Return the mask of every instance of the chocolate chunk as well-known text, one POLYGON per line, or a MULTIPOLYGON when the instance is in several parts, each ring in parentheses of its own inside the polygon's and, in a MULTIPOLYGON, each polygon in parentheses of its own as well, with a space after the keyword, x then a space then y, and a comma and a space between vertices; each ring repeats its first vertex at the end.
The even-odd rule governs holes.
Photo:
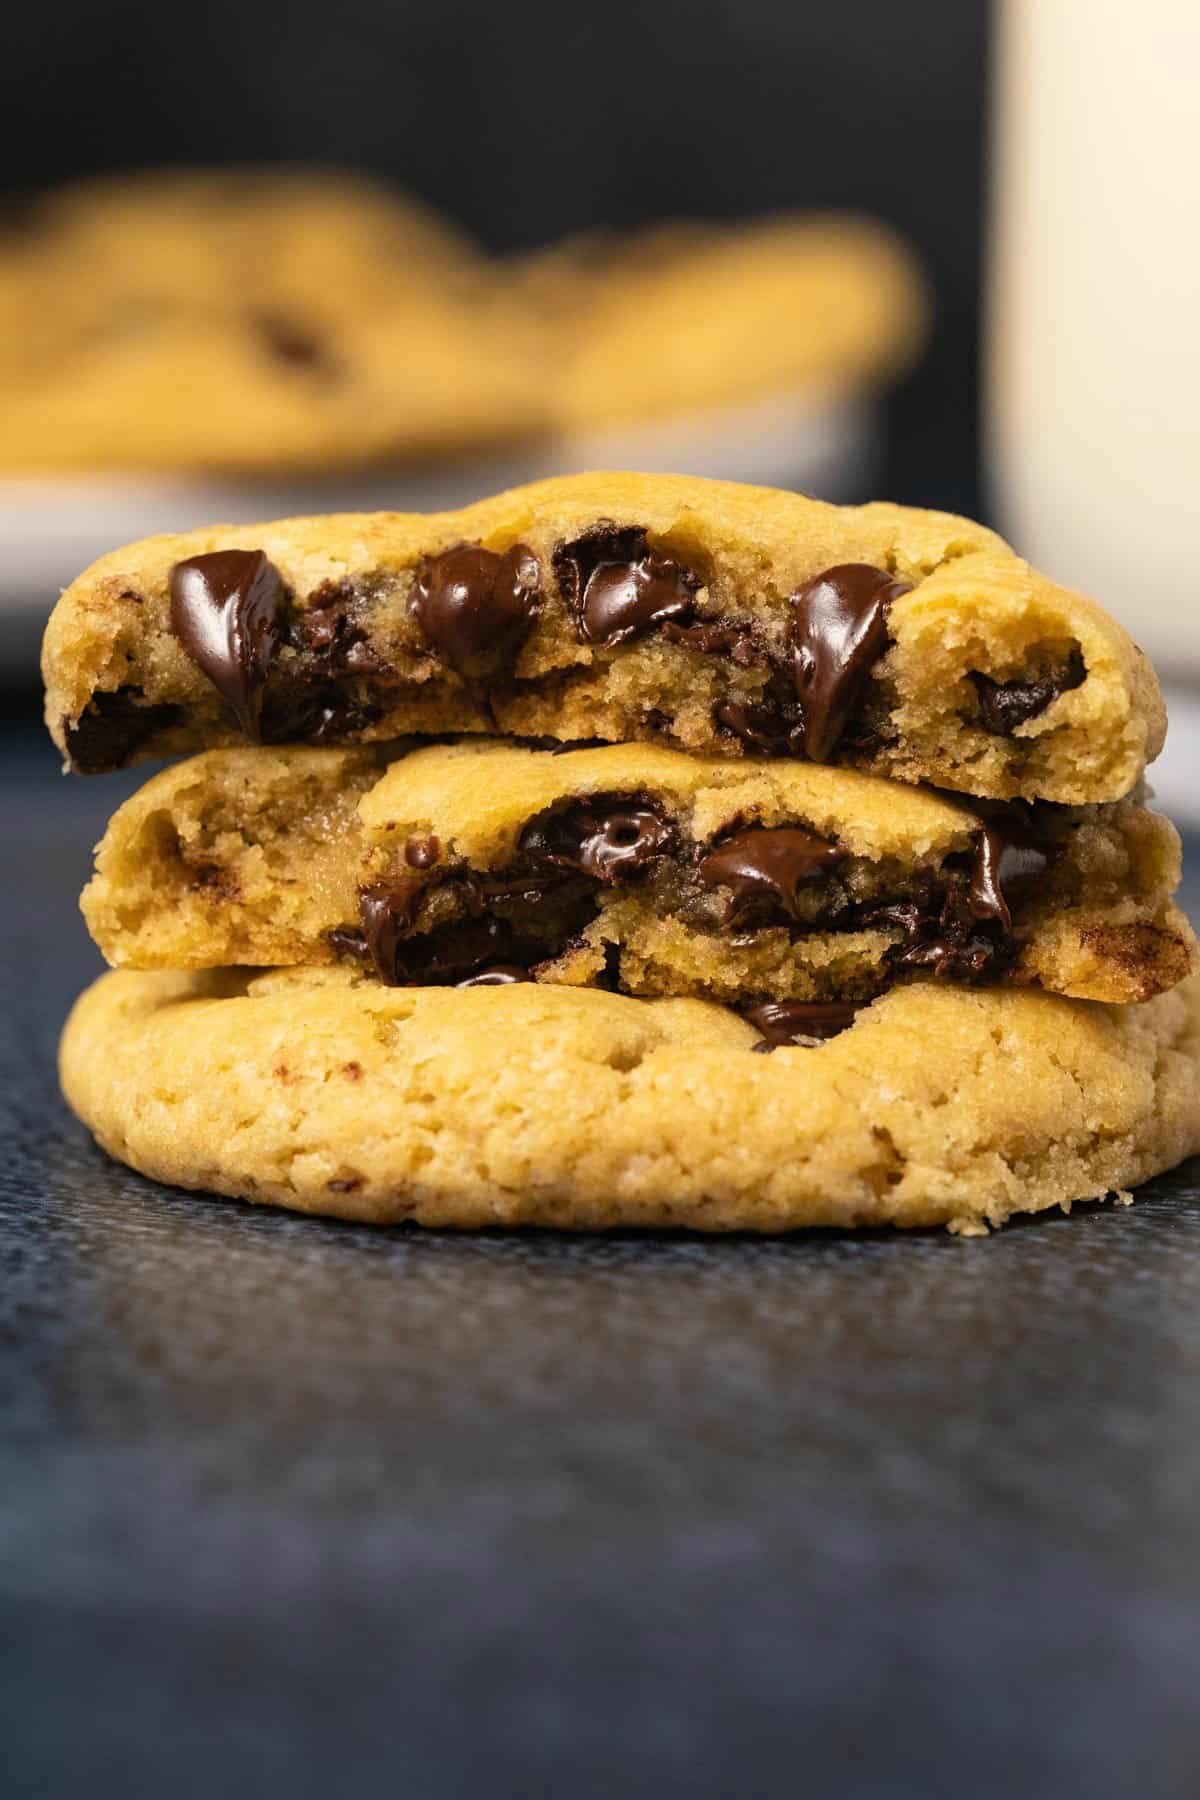
POLYGON ((64 720, 64 736, 68 758, 75 771, 89 774, 107 772, 121 768, 147 741, 179 722, 180 709, 170 704, 138 705, 139 688, 125 687, 114 690, 94 693, 83 713, 73 725, 64 720))
POLYGON ((793 618, 792 637, 795 685, 802 713, 802 751, 812 761, 826 763, 862 693, 871 668, 887 648, 887 614, 891 602, 910 590, 910 584, 894 579, 888 571, 870 565, 854 563, 829 568, 792 596, 793 618))
POLYGON ((859 1007, 848 1002, 769 1001, 749 1009, 743 1016, 763 1034, 763 1040, 753 1047, 756 1052, 769 1053, 778 1048, 792 1046, 810 1046, 836 1036, 852 1024, 859 1007))
POLYGON ((425 837, 414 837, 407 840, 404 847, 404 860, 411 867, 418 870, 425 870, 437 862, 440 852, 440 841, 435 835, 425 837))
POLYGON ((295 647, 301 654, 306 678, 312 681, 328 681, 342 678, 383 673, 384 665, 368 639, 363 618, 367 597, 361 588, 349 581, 323 583, 310 597, 305 606, 292 616, 292 634, 295 647))
POLYGON ((499 665, 512 662, 533 624, 540 590, 541 572, 536 556, 525 546, 518 543, 502 555, 465 543, 426 560, 418 574, 411 607, 427 639, 454 670, 467 679, 494 673, 499 665))
POLYGON ((459 988, 506 985, 529 982, 531 978, 528 970, 516 964, 494 964, 453 984, 459 988))
POLYGON ((263 551, 230 549, 191 558, 175 564, 170 573, 170 618, 172 630, 186 652, 220 692, 244 735, 258 739, 263 685, 283 633, 286 596, 280 576, 263 551))
POLYGON ((753 827, 740 832, 711 849, 698 864, 699 879, 708 887, 724 886, 732 891, 725 922, 729 924, 758 902, 766 901, 793 919, 799 918, 798 895, 800 888, 821 881, 845 858, 841 848, 803 829, 792 827, 770 828, 753 827))
POLYGON ((523 830, 517 846, 522 854, 607 884, 642 871, 667 851, 674 838, 673 829, 658 807, 645 796, 598 795, 575 802, 567 809, 530 822, 523 830))
POLYGON ((900 969, 927 969, 937 978, 959 983, 976 982, 996 977, 1012 959, 1015 949, 1010 940, 980 931, 971 932, 951 923, 946 930, 911 945, 896 948, 887 955, 889 966, 900 969))
POLYGON ((791 747, 788 721, 770 706, 736 702, 723 702, 714 707, 713 720, 723 730, 738 738, 749 752, 765 755, 787 755, 791 747))
POLYGON ((967 893, 969 910, 973 918, 981 921, 994 920, 1006 931, 1011 927, 1011 915, 1008 896, 1016 889, 1039 878, 1049 865, 1049 853, 1032 838, 1024 824, 1015 816, 997 817, 973 833, 974 855, 967 893))
POLYGON ((600 526, 561 548, 555 553, 554 564, 564 595, 575 613, 580 641, 612 647, 668 621, 682 622, 689 619, 702 578, 678 562, 650 551, 643 527, 600 526))
POLYGON ((662 636, 668 641, 694 650, 703 654, 726 654, 738 667, 749 667, 761 660, 752 627, 746 622, 717 620, 688 625, 669 621, 662 628, 662 636))
POLYGON ((1086 668, 1081 654, 1076 650, 1066 665, 1039 678, 1000 683, 980 671, 972 672, 971 677, 978 696, 980 717, 985 730, 994 735, 1009 736, 1021 725, 1040 714, 1062 693, 1079 687, 1086 678, 1086 668))

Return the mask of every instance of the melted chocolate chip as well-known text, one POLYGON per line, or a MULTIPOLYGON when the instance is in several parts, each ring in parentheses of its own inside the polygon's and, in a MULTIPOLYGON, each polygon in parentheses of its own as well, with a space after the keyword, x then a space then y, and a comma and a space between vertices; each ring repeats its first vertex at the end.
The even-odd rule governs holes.
POLYGON ((901 969, 926 969, 938 978, 957 983, 971 983, 993 978, 1012 960, 1015 949, 1010 940, 978 931, 972 932, 953 922, 946 929, 913 944, 897 948, 888 954, 889 966, 901 969))
POLYGON ((683 622, 689 618, 702 579, 679 562, 650 551, 645 529, 638 527, 599 526, 556 551, 553 564, 565 597, 575 612, 580 641, 612 647, 667 621, 683 622))
POLYGON ((179 708, 168 704, 138 705, 141 689, 127 687, 94 694, 80 718, 73 725, 64 721, 64 737, 67 754, 73 768, 80 773, 103 773, 121 768, 143 744, 179 721, 179 708))
POLYGON ((194 557, 175 564, 170 573, 170 618, 172 630, 185 651, 220 692, 244 735, 258 739, 263 684, 282 638, 286 597, 281 578, 262 550, 229 550, 194 557))
POLYGON ((1015 807, 1001 808, 972 835, 973 850, 969 866, 956 868, 952 862, 937 881, 927 872, 923 879, 914 878, 910 892, 894 901, 867 904, 857 915, 858 924, 899 926, 905 939, 886 953, 889 966, 903 970, 924 969, 943 979, 962 983, 994 979, 1013 961, 1018 947, 1010 934, 1012 901, 1047 869, 1052 852, 1034 840, 1029 820, 1015 807))
POLYGON ((971 679, 977 692, 981 722, 985 730, 994 735, 1010 736, 1022 725, 1040 714, 1062 693, 1079 687, 1086 678, 1086 668, 1081 654, 1076 650, 1066 665, 1040 678, 999 683, 982 672, 972 672, 971 679))
POLYGON ((673 830, 661 811, 647 797, 599 795, 575 802, 565 810, 531 821, 523 830, 517 846, 521 854, 606 884, 642 871, 667 851, 673 840, 673 830))
POLYGON ((1008 896, 1013 890, 1040 877, 1049 865, 1049 854, 1029 834, 1023 823, 1013 815, 988 822, 973 834, 974 856, 967 893, 968 905, 972 917, 979 921, 995 920, 1006 931, 1012 926, 1008 896))
POLYGON ((752 1047, 756 1052, 769 1053, 780 1047, 813 1045, 837 1035, 852 1024, 858 1009, 855 1004, 847 1002, 770 1001, 751 1008, 743 1016, 762 1033, 762 1041, 752 1047))
POLYGON ((444 927, 432 933, 405 939, 399 943, 391 976, 385 977, 391 985, 438 984, 455 985, 464 976, 506 958, 513 948, 513 933, 507 922, 494 918, 482 918, 444 927))
POLYGON ((414 877, 373 884, 359 894, 359 909, 364 942, 381 980, 391 985, 397 985, 401 943, 411 930, 428 885, 424 880, 414 877))
POLYGON ((461 677, 472 678, 495 672, 497 666, 512 661, 532 626, 540 591, 541 571, 536 557, 525 545, 517 544, 502 555, 465 543, 426 560, 418 574, 411 606, 425 636, 444 659, 461 677))
POLYGON ((911 585, 895 579, 888 571, 870 565, 854 563, 828 568, 792 596, 793 618, 792 636, 795 688, 800 703, 803 752, 811 761, 828 761, 864 687, 871 669, 887 647, 887 615, 891 602, 910 590, 911 585))
POLYGON ((404 847, 404 859, 408 866, 418 870, 427 869, 437 862, 440 851, 440 840, 432 835, 427 837, 414 837, 407 840, 404 847))
POLYGON ((798 895, 800 888, 823 880, 844 858, 844 852, 834 844, 798 827, 770 828, 753 827, 740 832, 710 850, 698 864, 699 879, 708 887, 722 886, 732 890, 725 923, 729 924, 758 902, 765 901, 782 910, 789 918, 798 919, 798 895))
MULTIPOLYGON (((507 921, 486 917, 443 926, 431 932, 413 935, 412 929, 429 884, 426 879, 418 876, 376 883, 359 894, 363 949, 369 954, 380 980, 390 986, 454 982, 486 965, 502 963, 513 947, 513 933, 507 921)), ((356 948, 347 932, 330 933, 336 948, 352 951, 356 948)))
POLYGON ((353 682, 323 681, 311 671, 274 677, 263 695, 260 719, 260 737, 266 743, 300 741, 315 745, 337 744, 359 736, 383 714, 383 703, 364 699, 353 682))
POLYGON ((529 971, 517 964, 495 964, 456 982, 454 985, 459 988, 506 985, 529 982, 531 978, 529 971))

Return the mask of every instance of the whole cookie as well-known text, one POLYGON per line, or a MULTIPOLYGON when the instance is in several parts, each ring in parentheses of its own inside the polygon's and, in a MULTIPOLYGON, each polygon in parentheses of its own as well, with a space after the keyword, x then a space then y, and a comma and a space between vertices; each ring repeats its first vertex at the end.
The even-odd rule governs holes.
POLYGON ((936 1225, 967 1229, 1127 1188, 1200 1149, 1200 983, 1194 980, 1140 1007, 1115 1008, 1027 993, 906 988, 883 996, 828 1042, 756 1055, 765 1039, 733 1013, 692 1000, 644 1002, 609 993, 538 987, 388 989, 340 970, 184 975, 121 972, 104 976, 80 999, 64 1031, 60 1068, 67 1100, 110 1153, 160 1181, 351 1219, 447 1226, 663 1227, 773 1232, 801 1226, 936 1225))
POLYGON ((411 197, 369 180, 331 170, 235 168, 167 170, 89 180, 49 193, 33 206, 21 230, 0 237, 0 471, 135 470, 265 474, 361 466, 382 459, 510 438, 540 422, 538 357, 532 320, 465 236, 411 197))

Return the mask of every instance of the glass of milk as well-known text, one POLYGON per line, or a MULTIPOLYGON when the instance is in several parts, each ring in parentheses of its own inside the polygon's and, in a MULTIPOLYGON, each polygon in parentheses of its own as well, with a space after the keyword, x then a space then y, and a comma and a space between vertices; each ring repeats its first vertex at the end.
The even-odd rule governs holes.
POLYGON ((1064 583, 1088 593, 1119 617, 1168 678, 1200 679, 1200 88, 1200 0, 999 0, 996 16, 993 203, 986 325, 987 449, 999 527, 1030 560, 1064 583))

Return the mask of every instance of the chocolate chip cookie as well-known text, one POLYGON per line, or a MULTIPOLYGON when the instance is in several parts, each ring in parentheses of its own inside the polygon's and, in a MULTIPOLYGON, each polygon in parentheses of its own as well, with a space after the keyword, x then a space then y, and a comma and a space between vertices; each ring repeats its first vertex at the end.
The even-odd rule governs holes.
POLYGON ((1179 878, 1179 839, 1168 821, 1129 801, 1087 810, 1018 803, 975 805, 852 771, 799 762, 702 759, 646 746, 608 746, 562 753, 475 740, 417 750, 383 770, 371 749, 212 751, 160 773, 113 816, 82 909, 109 961, 135 969, 350 962, 394 985, 537 981, 610 987, 639 996, 699 996, 745 1010, 861 1002, 897 982, 928 978, 964 985, 1005 981, 1108 1002, 1142 1001, 1184 979, 1193 963, 1194 937, 1170 898, 1179 878))
POLYGON ((596 233, 529 256, 514 268, 514 279, 546 322, 553 419, 565 433, 575 434, 646 416, 681 416, 788 392, 851 393, 893 375, 913 357, 923 334, 928 311, 923 282, 908 248, 883 227, 853 216, 786 214, 728 225, 681 222, 652 226, 623 240, 596 233))
POLYGON ((711 756, 783 757, 849 765, 906 782, 926 781, 986 798, 1089 804, 1123 799, 1161 746, 1166 719, 1149 663, 1100 608, 1041 577, 984 527, 946 515, 881 504, 842 509, 798 495, 688 478, 606 474, 549 480, 451 514, 335 516, 154 538, 104 557, 67 589, 49 622, 44 649, 48 726, 74 769, 115 769, 137 758, 245 742, 331 744, 379 741, 410 733, 481 732, 560 740, 646 741, 711 756))
POLYGON ((911 986, 883 995, 835 1036, 759 1054, 761 1033, 729 1011, 692 1000, 636 1001, 617 994, 536 986, 398 989, 334 969, 192 974, 117 973, 104 976, 78 1002, 62 1038, 61 1071, 66 1098, 108 1152, 157 1180, 341 1218, 445 1226, 664 1227, 775 1232, 802 1226, 942 1225, 974 1232, 1010 1217, 1125 1190, 1200 1148, 1200 991, 1195 980, 1138 1008, 1106 1007, 1026 992, 911 986))
POLYGON ((18 471, 122 469, 268 473, 362 466, 405 453, 509 440, 542 424, 541 339, 526 309, 468 240, 413 199, 362 178, 318 170, 230 168, 112 176, 50 193, 32 207, 19 232, 0 235, 0 466, 18 471))

